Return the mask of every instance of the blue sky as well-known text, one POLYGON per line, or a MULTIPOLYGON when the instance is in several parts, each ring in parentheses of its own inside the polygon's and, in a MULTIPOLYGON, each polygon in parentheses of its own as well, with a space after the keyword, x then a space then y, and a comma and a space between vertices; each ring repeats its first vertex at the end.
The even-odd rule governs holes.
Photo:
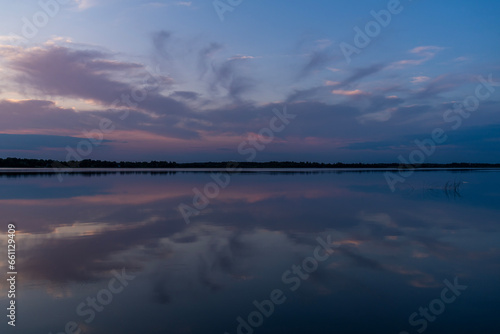
POLYGON ((444 142, 431 142, 437 148, 425 152, 425 162, 479 161, 500 163, 500 90, 499 3, 495 1, 331 1, 193 1, 44 0, 16 2, 3 5, 0 23, 0 113, 2 117, 0 156, 65 159, 152 160, 196 161, 213 160, 308 160, 330 162, 396 162, 402 157, 409 159, 419 147, 415 140, 430 143, 434 129, 443 129, 444 142), (264 137, 275 112, 284 108, 294 116, 281 130, 264 137), (346 45, 358 50, 346 57, 346 45), (378 13, 383 24, 376 21, 371 12, 378 13), (256 156, 243 154, 255 148, 256 156))

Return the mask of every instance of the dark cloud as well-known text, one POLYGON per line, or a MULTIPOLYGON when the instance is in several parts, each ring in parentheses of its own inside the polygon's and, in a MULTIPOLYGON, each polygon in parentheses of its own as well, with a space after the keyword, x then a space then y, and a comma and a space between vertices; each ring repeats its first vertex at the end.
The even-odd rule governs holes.
MULTIPOLYGON (((386 67, 382 64, 376 64, 365 68, 356 69, 352 71, 348 77, 340 82, 336 85, 332 86, 318 86, 310 88, 304 89, 297 89, 290 93, 286 99, 286 102, 290 103, 292 102, 305 100, 310 101, 323 101, 331 99, 331 94, 332 90, 337 89, 344 88, 350 86, 355 83, 369 76, 377 73, 381 71, 386 67)), ((315 61, 319 62, 320 60, 315 61)))
MULTIPOLYGON (((44 135, 7 134, 0 134, 0 150, 37 150, 47 148, 64 148, 67 146, 76 146, 82 139, 87 140, 86 138, 81 138, 66 136, 44 135)), ((102 140, 103 145, 111 141, 108 140, 102 140)))
POLYGON ((333 61, 337 58, 328 50, 322 50, 320 51, 315 51, 311 53, 308 57, 308 62, 299 70, 298 75, 298 79, 304 78, 311 74, 315 71, 322 70, 333 61))
POLYGON ((167 59, 168 59, 172 58, 167 48, 168 44, 168 43, 171 39, 172 35, 169 31, 162 30, 160 31, 154 32, 152 36, 153 45, 155 49, 156 52, 163 57, 167 59))
POLYGON ((417 98, 432 98, 437 96, 442 93, 450 91, 462 85, 468 81, 462 76, 444 74, 432 80, 421 90, 414 96, 417 98))
MULTIPOLYGON (((132 86, 112 79, 106 70, 106 63, 102 61, 107 58, 102 52, 83 50, 74 50, 57 46, 26 51, 10 61, 10 67, 20 73, 17 77, 18 82, 48 95, 97 100, 102 103, 109 105, 123 94, 130 94, 132 86)), ((110 63, 109 71, 116 69, 116 64, 110 63)))
POLYGON ((298 101, 314 101, 323 100, 325 96, 331 96, 332 87, 326 86, 319 86, 311 88, 308 89, 296 90, 292 93, 286 98, 286 103, 290 103, 298 101))
MULTIPOLYGON (((82 131, 96 129, 103 117, 110 119, 118 130, 133 131, 137 130, 169 138, 199 140, 204 136, 245 136, 269 126, 269 122, 274 116, 272 109, 282 110, 284 104, 276 103, 259 105, 246 99, 247 94, 256 88, 258 83, 252 76, 252 57, 238 56, 227 59, 215 58, 214 54, 223 47, 217 43, 211 43, 200 49, 193 44, 189 51, 208 90, 209 99, 199 92, 187 90, 172 90, 173 86, 164 87, 166 78, 149 74, 141 64, 113 60, 114 56, 101 51, 52 45, 31 49, 14 48, 3 53, 7 64, 15 73, 14 80, 28 92, 34 92, 39 95, 89 100, 98 105, 97 110, 78 111, 61 107, 52 102, 43 100, 0 100, 0 113, 3 117, 0 130, 6 133, 17 133, 22 130, 48 135, 62 135, 77 137, 82 131), (132 93, 145 95, 143 100, 133 100, 132 93), (123 109, 127 104, 123 98, 130 100, 126 115, 123 109)), ((381 152, 406 145, 405 134, 420 134, 443 124, 442 114, 449 106, 449 102, 437 105, 423 99, 434 97, 470 81, 468 77, 441 76, 428 83, 421 91, 406 89, 397 82, 365 92, 358 87, 364 80, 380 73, 387 67, 383 64, 374 64, 367 67, 350 70, 339 83, 294 90, 285 100, 290 113, 298 115, 283 131, 274 135, 282 141, 271 143, 267 149, 291 150, 294 142, 319 139, 315 147, 325 152, 314 159, 323 159, 333 148, 340 148, 345 152, 363 149, 381 152), (332 90, 339 90, 340 94, 332 94, 332 90)), ((481 104, 481 112, 466 120, 468 125, 481 126, 498 119, 496 111, 498 103, 493 100, 481 104)), ((169 32, 158 32, 152 43, 160 50, 175 50, 179 48, 169 32)), ((198 154, 215 155, 214 159, 237 151, 240 140, 198 154)), ((329 61, 325 49, 314 54, 306 67, 306 72, 329 61)), ((479 138, 475 143, 490 147, 494 141, 487 138, 479 138)), ((300 154, 310 153, 304 147, 300 154)), ((68 143, 74 143, 68 136, 68 143)))
MULTIPOLYGON (((104 106, 128 107, 132 109, 131 113, 136 113, 136 118, 149 118, 148 122, 142 123, 162 123, 163 135, 184 138, 198 138, 198 133, 179 127, 179 122, 186 117, 194 116, 192 110, 186 105, 173 98, 165 96, 159 93, 158 87, 151 89, 151 83, 139 86, 112 78, 113 76, 130 77, 135 78, 139 77, 151 79, 151 75, 146 72, 144 67, 129 63, 119 63, 110 61, 110 56, 98 51, 76 50, 58 46, 52 46, 33 50, 26 50, 10 60, 11 67, 19 73, 16 77, 17 82, 23 85, 46 95, 85 99, 95 101, 104 106), (155 114, 159 119, 148 117, 142 117, 138 115, 143 111, 155 114)), ((141 127, 138 123, 132 124, 131 122, 134 117, 128 118, 124 122, 123 117, 118 123, 141 127)))
POLYGON ((113 105, 118 99, 120 107, 125 105, 161 114, 182 115, 190 111, 187 107, 173 99, 166 97, 151 89, 147 91, 148 85, 137 86, 126 82, 113 79, 113 75, 129 76, 135 78, 147 78, 151 77, 142 65, 130 63, 118 63, 110 60, 110 56, 101 52, 84 50, 78 50, 57 46, 44 48, 26 51, 11 59, 10 66, 19 73, 17 77, 18 82, 48 95, 94 100, 104 105, 113 105), (129 99, 130 103, 124 101, 124 97, 129 99), (139 69, 144 73, 138 73, 139 69), (134 99, 134 95, 139 97, 134 99))
POLYGON ((368 67, 362 68, 361 68, 354 70, 352 74, 341 82, 337 87, 341 88, 350 85, 363 79, 369 76, 377 73, 384 69, 387 66, 383 64, 375 64, 368 67))
POLYGON ((209 65, 210 61, 215 53, 223 48, 221 44, 213 42, 214 43, 212 43, 206 47, 200 50, 198 54, 198 62, 197 66, 199 73, 200 78, 203 78, 205 74, 206 74, 210 67, 209 65))
MULTIPOLYGON (((485 153, 498 150, 500 141, 500 125, 486 125, 465 128, 454 131, 446 131, 447 140, 443 143, 434 143, 439 156, 429 156, 428 162, 435 162, 436 158, 440 158, 446 149, 447 154, 457 153, 457 156, 463 155, 464 151, 468 154, 476 154, 481 152, 485 153)), ((380 151, 393 152, 395 157, 400 154, 409 154, 412 150, 419 149, 414 140, 424 141, 431 138, 431 133, 419 132, 414 132, 414 134, 399 135, 387 135, 385 140, 368 140, 361 142, 348 144, 344 148, 350 150, 375 151, 380 151)))
POLYGON ((176 91, 170 95, 175 98, 179 98, 187 100, 195 100, 199 98, 200 94, 195 92, 185 91, 176 91))
MULTIPOLYGON (((0 131, 9 132, 30 130, 34 132, 41 131, 48 135, 58 135, 62 132, 76 133, 73 137, 63 136, 58 137, 58 142, 74 147, 75 139, 70 139, 84 137, 84 132, 89 132, 100 129, 100 121, 104 118, 110 120, 116 130, 141 130, 165 136, 181 138, 198 138, 198 132, 176 126, 179 121, 177 117, 166 114, 152 116, 143 112, 132 110, 127 111, 127 117, 123 118, 124 110, 92 111, 78 112, 72 109, 60 108, 50 101, 34 100, 15 101, 5 100, 0 100, 0 114, 3 120, 0 126, 0 131)), ((37 147, 42 143, 49 143, 46 138, 43 142, 32 142, 32 147, 37 147)), ((162 106, 161 102, 156 99, 149 103, 157 102, 157 108, 161 110, 162 106)))
POLYGON ((241 101, 243 94, 251 90, 255 87, 255 81, 249 76, 244 73, 244 65, 249 61, 246 59, 237 58, 225 60, 221 63, 212 63, 212 76, 210 83, 211 91, 217 94, 220 88, 224 89, 227 93, 227 97, 231 98, 232 100, 241 101))
POLYGON ((354 150, 373 150, 377 151, 384 150, 388 150, 393 149, 395 145, 401 145, 402 143, 401 141, 397 140, 390 140, 385 141, 369 141, 365 142, 353 143, 349 144, 344 147, 345 149, 354 150))
POLYGON ((27 130, 31 129, 36 130, 53 130, 54 134, 61 130, 72 130, 81 131, 88 127, 97 127, 100 118, 88 113, 79 113, 72 109, 58 107, 54 102, 42 100, 24 100, 20 101, 8 100, 0 100, 0 114, 2 118, 0 125, 0 130, 6 132, 20 130, 27 130))

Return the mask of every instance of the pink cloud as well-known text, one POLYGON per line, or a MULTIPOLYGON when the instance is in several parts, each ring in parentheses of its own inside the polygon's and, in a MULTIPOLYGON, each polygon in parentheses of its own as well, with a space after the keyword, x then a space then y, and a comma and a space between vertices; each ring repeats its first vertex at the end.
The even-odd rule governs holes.
POLYGON ((411 81, 412 83, 416 84, 425 82, 429 80, 430 80, 430 78, 426 76, 416 76, 418 77, 413 77, 411 81))
POLYGON ((368 95, 370 95, 369 94, 358 89, 359 90, 346 90, 341 89, 337 90, 333 90, 332 93, 333 94, 338 95, 349 96, 368 95))
POLYGON ((392 64, 392 67, 399 67, 407 65, 411 65, 415 66, 420 65, 434 58, 436 54, 444 49, 443 47, 433 46, 421 46, 413 49, 408 52, 414 54, 420 57, 420 59, 411 59, 398 61, 392 64))
POLYGON ((331 81, 329 80, 325 82, 325 85, 328 86, 337 86, 341 84, 341 82, 335 81, 331 81))

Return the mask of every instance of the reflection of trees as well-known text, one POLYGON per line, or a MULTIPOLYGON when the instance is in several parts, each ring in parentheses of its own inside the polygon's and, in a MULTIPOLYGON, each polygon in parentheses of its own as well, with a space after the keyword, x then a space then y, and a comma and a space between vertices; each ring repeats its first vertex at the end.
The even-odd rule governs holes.
POLYGON ((458 182, 455 181, 453 182, 448 181, 443 188, 443 191, 446 195, 449 198, 454 197, 452 198, 462 197, 460 193, 460 188, 463 183, 462 181, 458 182))
POLYGON ((429 195, 433 197, 440 197, 444 194, 447 198, 451 198, 456 199, 462 197, 460 190, 461 186, 464 182, 454 180, 456 181, 448 181, 443 185, 434 186, 428 185, 424 185, 422 189, 425 195, 429 195))

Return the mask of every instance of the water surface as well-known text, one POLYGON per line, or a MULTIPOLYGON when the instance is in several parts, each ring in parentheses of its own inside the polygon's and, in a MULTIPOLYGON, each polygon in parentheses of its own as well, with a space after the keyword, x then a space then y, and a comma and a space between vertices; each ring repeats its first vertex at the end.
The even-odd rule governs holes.
MULTIPOLYGON (((381 172, 327 171, 277 173, 270 171, 226 175, 227 187, 218 190, 204 203, 193 196, 214 180, 208 172, 118 173, 66 174, 61 183, 55 175, 3 174, 0 178, 0 208, 4 228, 1 249, 7 249, 6 225, 13 222, 17 226, 18 266, 17 320, 15 329, 9 327, 4 317, 3 331, 27 334, 74 332, 102 334, 217 333, 420 333, 493 333, 498 331, 497 320, 500 304, 500 171, 418 171, 393 193, 389 189, 381 172), (179 210, 180 203, 194 208, 193 198, 202 209, 186 221, 179 210), (130 276, 121 283, 116 277, 119 272, 130 276), (330 242, 330 252, 319 240, 330 242), (448 285, 458 285, 454 292, 448 285), (269 305, 270 298, 279 303, 269 305)), ((7 293, 2 293, 1 304, 7 306, 7 293)), ((7 272, 7 262, 1 261, 1 271, 7 272)), ((3 292, 8 285, 2 281, 3 292)))

